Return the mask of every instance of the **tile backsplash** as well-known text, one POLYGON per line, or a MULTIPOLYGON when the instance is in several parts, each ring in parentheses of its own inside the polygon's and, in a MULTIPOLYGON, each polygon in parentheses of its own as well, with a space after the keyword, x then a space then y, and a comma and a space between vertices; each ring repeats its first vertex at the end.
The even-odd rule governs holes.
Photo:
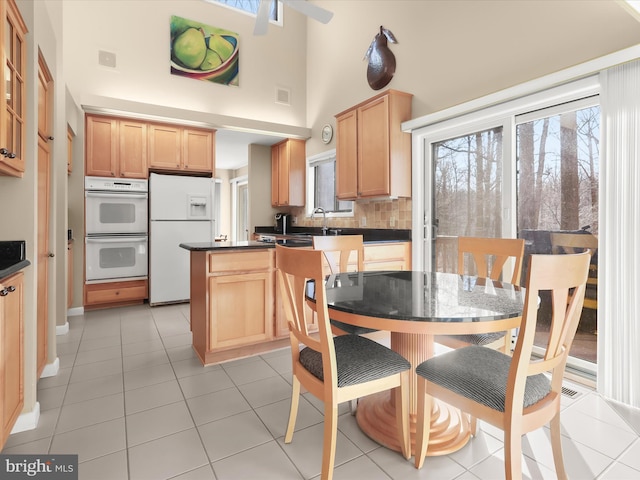
MULTIPOLYGON (((332 228, 366 228, 389 229, 411 229, 411 221, 412 203, 411 198, 400 198, 396 199, 374 200, 359 200, 354 203, 354 217, 327 218, 327 225, 332 228)), ((296 217, 296 226, 306 226, 321 227, 323 223, 322 215, 318 215, 314 218, 306 217, 305 207, 291 208, 290 213, 296 217)))

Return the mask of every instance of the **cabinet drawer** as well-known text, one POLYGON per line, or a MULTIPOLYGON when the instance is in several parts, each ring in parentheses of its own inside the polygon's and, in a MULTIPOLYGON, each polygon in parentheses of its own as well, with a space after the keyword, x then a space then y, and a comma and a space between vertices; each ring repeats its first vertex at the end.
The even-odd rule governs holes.
POLYGON ((267 249, 263 250, 234 252, 214 253, 209 254, 209 272, 217 275, 232 272, 265 271, 273 268, 274 264, 274 249, 267 249))
POLYGON ((147 282, 143 280, 142 281, 120 282, 97 284, 89 284, 85 285, 85 305, 96 305, 144 300, 147 296, 147 282))
POLYGON ((388 243, 372 245, 365 245, 364 259, 365 263, 369 262, 373 262, 395 260, 408 260, 410 250, 406 241, 402 243, 388 243))

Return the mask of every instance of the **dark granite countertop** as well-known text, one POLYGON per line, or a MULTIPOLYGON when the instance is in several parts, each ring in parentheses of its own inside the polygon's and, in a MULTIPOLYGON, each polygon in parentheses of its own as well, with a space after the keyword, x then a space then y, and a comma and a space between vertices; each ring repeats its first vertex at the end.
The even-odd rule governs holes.
MULTIPOLYGON (((384 229, 362 228, 349 228, 329 227, 330 232, 338 231, 338 235, 363 235, 363 241, 366 243, 380 242, 411 241, 411 230, 405 229, 384 229)), ((289 229, 286 236, 307 235, 311 236, 316 235, 322 235, 322 227, 294 227, 289 229)), ((273 226, 255 226, 255 234, 272 235, 283 235, 276 233, 273 226)))
MULTIPOLYGON (((187 243, 180 243, 180 247, 190 251, 224 251, 250 249, 274 248, 276 244, 284 245, 292 247, 312 247, 312 235, 322 235, 322 229, 318 227, 292 227, 288 235, 276 234, 273 226, 267 227, 255 227, 255 233, 264 235, 275 236, 275 242, 245 241, 209 242, 187 243)), ((346 229, 339 229, 339 235, 362 234, 364 243, 393 242, 402 242, 411 241, 411 230, 369 229, 346 229)))
POLYGON ((4 278, 17 272, 30 265, 30 261, 26 259, 26 242, 21 240, 19 241, 0 241, 0 279, 4 278))
POLYGON ((180 247, 190 251, 223 251, 240 250, 274 248, 276 244, 284 245, 292 247, 309 247, 313 245, 311 239, 282 239, 275 242, 243 241, 209 242, 187 243, 180 243, 180 247))

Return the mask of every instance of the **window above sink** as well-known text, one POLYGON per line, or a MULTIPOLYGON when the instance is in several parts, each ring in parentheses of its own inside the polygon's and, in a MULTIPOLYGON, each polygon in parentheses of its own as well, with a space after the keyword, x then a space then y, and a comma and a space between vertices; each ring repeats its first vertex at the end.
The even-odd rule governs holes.
POLYGON ((332 150, 307 158, 307 191, 306 214, 312 217, 312 212, 317 208, 321 208, 325 211, 328 218, 343 217, 353 217, 353 201, 347 201, 339 200, 336 196, 336 180, 335 176, 336 158, 336 149, 332 150))

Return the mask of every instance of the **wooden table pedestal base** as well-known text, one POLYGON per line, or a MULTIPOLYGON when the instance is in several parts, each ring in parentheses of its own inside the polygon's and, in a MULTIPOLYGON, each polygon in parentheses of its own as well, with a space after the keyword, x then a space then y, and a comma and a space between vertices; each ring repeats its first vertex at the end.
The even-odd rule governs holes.
MULTIPOLYGON (((397 451, 401 451, 398 439, 395 412, 395 407, 391 392, 382 392, 359 399, 356 416, 359 427, 372 439, 383 446, 397 451)), ((458 410, 442 402, 435 400, 432 404, 431 428, 427 455, 431 456, 444 455, 457 451, 467 443, 470 437, 470 425, 467 417, 458 410)), ((412 456, 415 452, 416 415, 410 414, 410 423, 412 456)))

